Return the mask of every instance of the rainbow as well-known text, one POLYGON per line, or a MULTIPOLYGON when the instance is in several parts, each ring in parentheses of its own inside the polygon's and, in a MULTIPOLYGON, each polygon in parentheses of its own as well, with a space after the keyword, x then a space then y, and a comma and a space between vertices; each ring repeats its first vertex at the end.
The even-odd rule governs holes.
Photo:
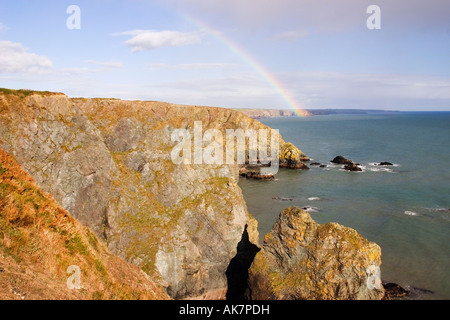
POLYGON ((221 33, 202 22, 187 15, 183 15, 184 19, 200 28, 203 31, 212 36, 224 44, 227 48, 244 61, 253 69, 272 87, 294 112, 297 115, 303 117, 311 115, 308 111, 303 109, 298 102, 294 99, 289 91, 285 89, 278 79, 261 65, 257 60, 247 53, 244 49, 221 33))

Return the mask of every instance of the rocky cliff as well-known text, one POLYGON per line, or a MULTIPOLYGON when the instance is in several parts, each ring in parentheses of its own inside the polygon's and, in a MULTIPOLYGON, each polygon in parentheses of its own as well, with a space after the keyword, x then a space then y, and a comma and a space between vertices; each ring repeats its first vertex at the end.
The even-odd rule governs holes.
POLYGON ((195 137, 195 122, 200 121, 203 132, 210 128, 224 131, 228 129, 256 130, 268 128, 241 113, 227 109, 176 105, 158 102, 126 101, 111 99, 71 99, 63 94, 42 92, 3 90, 0 94, 0 147, 15 157, 20 165, 75 218, 90 228, 107 243, 109 250, 140 267, 152 277, 159 278, 173 298, 187 298, 191 297, 216 298, 224 297, 227 287, 226 270, 231 260, 236 254, 237 246, 247 225, 251 242, 257 243, 256 221, 248 214, 240 188, 237 184, 239 168, 238 164, 197 164, 187 161, 175 165, 170 156, 176 144, 171 137, 176 129, 185 129, 195 137))
MULTIPOLYGON (((241 298, 249 266, 251 297, 259 299, 272 298, 378 298, 378 294, 363 289, 363 269, 369 262, 379 267, 379 248, 347 228, 334 224, 319 226, 301 212, 291 209, 280 220, 260 251, 256 221, 248 212, 238 183, 240 162, 196 162, 195 154, 208 151, 213 159, 226 149, 223 159, 230 154, 225 145, 226 130, 242 130, 246 132, 271 129, 240 112, 219 108, 176 105, 161 102, 125 101, 113 99, 74 99, 58 93, 8 90, 0 89, 0 147, 15 158, 45 192, 51 193, 56 201, 73 217, 91 230, 111 252, 139 267, 156 283, 162 285, 171 297, 177 299, 199 298, 220 299, 226 296, 241 298), (210 132, 210 140, 196 145, 194 139, 204 137, 210 132), (182 156, 178 162, 173 159, 174 152, 182 156)), ((279 165, 290 169, 307 168, 302 162, 309 159, 297 148, 279 138, 279 165)), ((79 235, 70 235, 67 241, 69 253, 86 252, 84 244, 93 237, 87 229, 79 235)), ((248 162, 253 151, 247 149, 244 159, 248 162)), ((238 147, 231 148, 231 160, 239 157, 234 152, 238 147)), ((92 257, 97 272, 104 269, 92 257)), ((256 147, 258 152, 267 147, 264 143, 256 147)), ((36 259, 31 248, 27 258, 36 259)), ((66 214, 62 214, 59 219, 72 219, 66 214)), ((155 298, 168 297, 155 292, 155 298)), ((27 206, 34 206, 32 200, 27 206)), ((97 259, 105 265, 105 260, 97 259)))
POLYGON ((42 191, 16 162, 0 148, 0 299, 126 299, 170 299, 161 286, 156 284, 137 267, 126 262, 109 252, 104 245, 88 228, 81 225, 54 201, 52 196, 42 191))
MULTIPOLYGON (((292 117, 296 116, 296 114, 293 110, 275 109, 236 109, 236 110, 245 114, 254 119, 258 119, 276 117, 292 117)), ((304 110, 300 111, 302 112, 303 116, 309 116, 313 115, 308 111, 304 110)))
POLYGON ((266 235, 261 249, 256 255, 249 271, 249 289, 247 293, 250 298, 260 300, 271 299, 334 299, 340 300, 367 299, 380 299, 385 295, 378 272, 381 262, 381 250, 379 246, 365 239, 354 230, 335 223, 329 223, 322 225, 315 222, 307 212, 295 207, 291 207, 284 210, 280 215, 271 232, 266 235))

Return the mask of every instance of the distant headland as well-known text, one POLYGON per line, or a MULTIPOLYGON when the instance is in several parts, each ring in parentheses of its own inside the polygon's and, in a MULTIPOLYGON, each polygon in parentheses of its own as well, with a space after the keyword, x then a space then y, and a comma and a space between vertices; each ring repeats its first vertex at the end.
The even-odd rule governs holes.
MULTIPOLYGON (((277 117, 292 117, 297 116, 293 110, 285 109, 250 109, 244 108, 242 109, 233 109, 240 112, 241 112, 254 119, 268 118, 277 117)), ((355 114, 371 114, 392 113, 396 113, 400 111, 391 111, 371 109, 306 109, 308 116, 322 115, 355 114)))

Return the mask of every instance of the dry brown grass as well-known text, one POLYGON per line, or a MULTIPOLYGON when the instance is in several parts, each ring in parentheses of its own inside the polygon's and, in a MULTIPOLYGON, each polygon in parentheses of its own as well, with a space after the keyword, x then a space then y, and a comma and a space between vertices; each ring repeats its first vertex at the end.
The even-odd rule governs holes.
POLYGON ((0 299, 168 299, 163 289, 152 281, 138 268, 109 253, 104 243, 100 242, 90 230, 79 223, 55 202, 52 196, 42 191, 28 174, 17 164, 13 158, 0 149, 0 299), (78 265, 81 270, 81 289, 67 289, 67 280, 71 274, 66 273, 69 265, 78 265))

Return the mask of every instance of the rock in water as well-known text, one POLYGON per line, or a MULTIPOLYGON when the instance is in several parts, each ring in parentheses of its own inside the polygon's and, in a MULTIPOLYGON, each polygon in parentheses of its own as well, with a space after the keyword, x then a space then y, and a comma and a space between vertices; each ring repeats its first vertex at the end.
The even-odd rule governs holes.
POLYGON ((274 299, 278 300, 291 299, 381 299, 385 294, 378 276, 375 280, 376 286, 368 285, 374 274, 369 275, 368 270, 377 270, 381 264, 381 250, 378 245, 365 239, 354 230, 335 223, 329 223, 322 225, 315 222, 308 213, 296 207, 291 207, 284 210, 280 215, 271 232, 266 235, 261 251, 256 254, 254 261, 249 271, 249 298, 257 300, 274 299))
POLYGON ((248 179, 265 180, 273 180, 275 179, 273 175, 271 174, 262 174, 261 171, 261 166, 256 166, 258 165, 253 166, 249 165, 248 166, 240 168, 239 171, 239 175, 248 179))
POLYGON ((332 160, 331 161, 332 163, 341 164, 345 164, 350 165, 348 164, 352 164, 354 163, 350 160, 342 156, 337 156, 332 160))
POLYGON ((383 286, 385 290, 385 295, 383 299, 388 300, 392 298, 403 297, 408 295, 409 293, 410 292, 399 285, 395 283, 383 283, 383 286))
POLYGON ((305 161, 309 161, 309 157, 308 157, 301 151, 291 143, 284 143, 280 149, 280 161, 279 166, 283 168, 298 169, 310 169, 307 165, 302 162, 305 161))
POLYGON ((393 164, 389 162, 382 162, 378 165, 383 166, 392 166, 393 164))
POLYGON ((352 171, 355 172, 359 171, 359 172, 363 170, 357 165, 353 163, 351 163, 349 164, 344 166, 344 169, 348 171, 352 171))

